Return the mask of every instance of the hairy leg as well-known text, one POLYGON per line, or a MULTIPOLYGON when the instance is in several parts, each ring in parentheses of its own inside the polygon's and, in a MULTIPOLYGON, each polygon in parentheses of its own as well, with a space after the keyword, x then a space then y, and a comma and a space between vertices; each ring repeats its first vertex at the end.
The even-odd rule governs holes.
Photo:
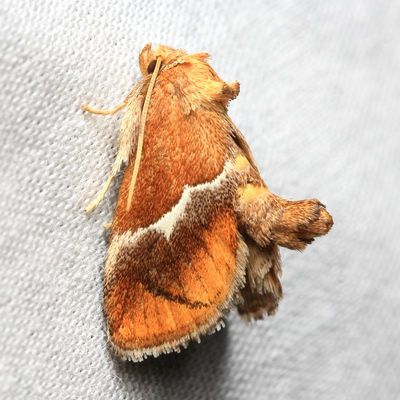
POLYGON ((291 201, 280 199, 280 204, 282 208, 282 213, 280 218, 276 221, 271 232, 271 238, 276 244, 292 249, 301 250, 313 241, 315 237, 324 235, 329 231, 333 224, 333 219, 322 203, 315 199, 296 201, 291 201))
POLYGON ((278 245, 272 244, 264 248, 261 247, 248 236, 245 240, 249 250, 249 256, 248 265, 246 271, 246 283, 245 287, 241 289, 240 293, 242 300, 237 306, 239 314, 246 320, 249 321, 263 318, 266 314, 271 315, 275 313, 282 295, 282 288, 279 278, 281 274, 281 264, 278 245))
POLYGON ((81 109, 85 112, 101 115, 111 115, 115 114, 124 108, 127 104, 124 102, 115 106, 114 108, 110 109, 102 109, 104 110, 93 108, 91 107, 86 104, 81 104, 81 109))
POLYGON ((101 202, 104 198, 113 180, 121 167, 122 163, 121 157, 117 156, 116 160, 115 160, 110 173, 106 181, 101 189, 97 194, 94 200, 93 200, 85 207, 85 211, 88 213, 92 212, 101 202))
POLYGON ((326 234, 330 229, 333 223, 332 217, 326 210, 324 205, 317 200, 313 199, 309 200, 293 201, 286 200, 277 196, 270 192, 266 186, 260 185, 248 184, 238 190, 238 198, 237 209, 239 224, 243 230, 261 246, 265 247, 272 243, 292 249, 301 250, 313 241, 314 237, 320 236, 326 234))

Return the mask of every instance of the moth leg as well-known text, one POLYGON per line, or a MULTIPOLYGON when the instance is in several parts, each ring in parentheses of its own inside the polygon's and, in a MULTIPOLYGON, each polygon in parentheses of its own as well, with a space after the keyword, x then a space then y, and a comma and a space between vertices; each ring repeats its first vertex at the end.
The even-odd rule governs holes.
MULTIPOLYGON (((123 162, 122 157, 118 154, 107 179, 102 188, 98 193, 95 199, 85 207, 85 210, 88 214, 92 211, 100 204, 108 190, 113 180, 117 174, 123 162)), ((92 108, 85 104, 82 104, 81 107, 83 111, 95 114, 105 115, 109 115, 114 114, 124 108, 128 104, 125 102, 117 105, 112 109, 106 110, 101 110, 92 108)))
POLYGON ((237 306, 240 316, 247 321, 262 319, 265 314, 270 315, 275 314, 280 300, 282 296, 282 288, 279 278, 281 275, 281 260, 278 245, 272 244, 267 247, 261 247, 254 241, 250 237, 246 237, 245 240, 248 247, 249 253, 248 265, 246 269, 246 283, 240 292, 242 300, 237 306))
POLYGON ((280 205, 283 209, 280 217, 275 223, 271 232, 271 239, 281 246, 296 250, 302 250, 313 241, 315 237, 325 235, 329 231, 333 224, 333 220, 323 204, 316 199, 312 199, 296 201, 291 201, 279 198, 280 205))
POLYGON ((253 291, 247 280, 245 286, 241 289, 240 294, 243 301, 237 305, 237 309, 239 314, 245 321, 249 322, 255 320, 263 319, 265 315, 271 316, 275 314, 278 308, 279 302, 282 296, 280 280, 271 272, 268 276, 272 276, 276 279, 279 292, 277 295, 272 292, 260 293, 253 291))
POLYGON ((240 228, 257 243, 262 247, 266 247, 272 243, 292 249, 301 250, 313 241, 315 237, 326 234, 330 229, 333 223, 332 217, 326 210, 324 205, 315 199, 296 201, 290 201, 282 198, 272 193, 265 184, 259 174, 249 163, 246 158, 241 155, 236 159, 236 166, 239 171, 241 181, 237 193, 237 214, 240 228))
POLYGON ((290 249, 301 250, 313 241, 315 237, 326 234, 330 229, 333 223, 332 217, 326 210, 324 205, 315 199, 296 201, 290 201, 279 197, 270 192, 265 186, 258 186, 249 184, 241 189, 239 197, 238 208, 239 220, 242 227, 260 246, 267 246, 271 243, 275 243, 279 245, 290 249))
POLYGON ((102 109, 104 110, 93 108, 86 104, 85 103, 81 105, 81 109, 85 112, 101 115, 111 115, 115 114, 124 108, 127 104, 124 102, 115 106, 114 108, 110 109, 102 109))
POLYGON ((111 228, 112 224, 112 222, 106 222, 108 223, 104 223, 103 226, 105 230, 109 230, 111 228))
POLYGON ((113 179, 114 179, 121 167, 123 160, 117 154, 117 156, 116 160, 115 160, 110 173, 107 179, 102 188, 98 193, 93 201, 88 204, 85 208, 85 211, 88 213, 92 212, 101 202, 104 198, 104 197, 108 190, 111 184, 113 179))
POLYGON ((130 158, 132 152, 132 148, 135 146, 136 138, 140 123, 140 116, 144 97, 140 94, 141 86, 137 84, 131 91, 123 103, 119 104, 111 110, 96 110, 84 105, 83 109, 92 112, 103 114, 112 114, 127 106, 127 111, 122 120, 120 131, 118 147, 118 152, 110 173, 106 181, 94 200, 85 208, 85 211, 89 213, 96 208, 103 199, 111 184, 116 175, 117 175, 123 164, 127 164, 130 158))

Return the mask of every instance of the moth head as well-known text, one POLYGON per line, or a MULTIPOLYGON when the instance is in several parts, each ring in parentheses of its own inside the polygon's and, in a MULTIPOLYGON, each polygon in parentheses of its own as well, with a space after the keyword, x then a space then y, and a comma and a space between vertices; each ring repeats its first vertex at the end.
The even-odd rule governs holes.
POLYGON ((192 109, 204 103, 218 103, 226 106, 228 102, 236 97, 239 92, 239 82, 228 83, 224 82, 217 74, 208 62, 209 57, 209 53, 202 53, 188 54, 182 50, 160 45, 153 49, 151 44, 147 44, 142 50, 139 57, 139 63, 142 74, 145 77, 153 73, 158 58, 161 58, 161 67, 158 79, 169 82, 169 91, 174 94, 184 97, 185 102, 190 104, 192 109))
POLYGON ((183 50, 177 50, 167 46, 160 45, 153 49, 151 42, 144 47, 140 53, 139 58, 139 63, 140 69, 144 77, 145 77, 153 73, 156 64, 157 58, 161 58, 161 65, 162 69, 166 69, 167 66, 170 66, 171 62, 186 54, 183 50))

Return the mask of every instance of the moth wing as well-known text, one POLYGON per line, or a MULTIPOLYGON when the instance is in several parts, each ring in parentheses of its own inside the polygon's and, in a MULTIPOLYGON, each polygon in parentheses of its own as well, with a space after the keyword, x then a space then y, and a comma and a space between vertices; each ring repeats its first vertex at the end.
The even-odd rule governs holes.
POLYGON ((113 236, 110 246, 105 271, 105 310, 110 341, 117 353, 123 358, 139 361, 149 355, 178 351, 192 339, 198 340, 200 335, 213 332, 221 326, 224 313, 230 307, 235 295, 243 285, 247 258, 247 246, 238 232, 235 212, 233 204, 235 188, 230 179, 228 166, 219 177, 208 183, 186 188, 178 203, 157 222, 147 227, 113 236))
POLYGON ((248 162, 255 171, 259 174, 258 168, 255 162, 254 157, 250 148, 250 147, 247 142, 246 139, 239 129, 234 125, 232 121, 230 121, 230 135, 238 149, 240 154, 244 157, 245 157, 248 162))

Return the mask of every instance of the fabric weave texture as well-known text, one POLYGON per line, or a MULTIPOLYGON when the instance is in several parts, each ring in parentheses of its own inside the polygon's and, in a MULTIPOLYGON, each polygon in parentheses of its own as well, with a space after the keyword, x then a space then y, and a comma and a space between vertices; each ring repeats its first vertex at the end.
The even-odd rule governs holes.
POLYGON ((400 395, 399 319, 400 302, 399 237, 400 123, 400 3, 396 1, 261 1, 149 1, 1 0, 0 11, 0 399, 8 399, 344 399, 398 399, 400 395), (234 312, 228 317, 227 328, 192 345, 185 351, 136 364, 120 362, 112 356, 107 345, 102 308, 102 274, 107 243, 103 224, 110 221, 118 187, 115 183, 102 205, 89 217, 82 210, 104 181, 115 155, 120 118, 83 115, 78 106, 83 102, 106 108, 122 100, 139 76, 137 55, 147 41, 185 49, 190 52, 208 51, 212 56, 212 65, 224 80, 241 82, 241 94, 230 106, 230 116, 248 139, 264 178, 275 193, 290 198, 318 197, 333 215, 336 224, 327 236, 316 240, 303 254, 283 250, 283 284, 285 295, 277 315, 252 325, 245 325, 234 312))

